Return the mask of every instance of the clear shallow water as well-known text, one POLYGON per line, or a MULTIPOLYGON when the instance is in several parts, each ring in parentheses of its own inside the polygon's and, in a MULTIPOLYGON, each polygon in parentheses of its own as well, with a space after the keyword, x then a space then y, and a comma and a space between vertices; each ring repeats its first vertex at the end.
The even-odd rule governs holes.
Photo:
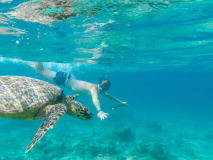
MULTIPOLYGON (((58 71, 65 71, 73 73, 76 78, 96 83, 102 75, 106 74, 112 83, 109 93, 124 101, 129 102, 129 106, 111 110, 111 106, 118 105, 100 96, 101 108, 110 115, 106 120, 100 121, 96 116, 96 111, 92 103, 90 96, 80 95, 78 101, 82 103, 92 111, 94 118, 91 122, 84 122, 66 115, 39 141, 31 151, 26 154, 24 152, 28 144, 32 139, 42 121, 30 122, 4 119, 0 119, 0 138, 1 142, 0 149, 0 159, 116 159, 175 160, 209 160, 213 159, 212 147, 213 143, 212 132, 213 128, 212 117, 213 74, 212 67, 212 1, 161 1, 85 1, 79 2, 71 1, 72 14, 68 11, 60 15, 60 7, 55 7, 55 1, 41 1, 43 6, 39 3, 27 3, 27 5, 21 1, 0 2, 0 48, 1 52, 0 75, 18 75, 27 76, 44 80, 30 68, 18 62, 23 61, 43 61, 46 68, 58 71), (31 7, 31 11, 23 6, 31 7), (20 5, 21 8, 12 8, 20 5)), ((74 94, 74 92, 63 88, 66 94, 74 94)))
POLYGON ((1 21, 0 25, 2 34, 1 43, 2 56, 19 58, 29 60, 49 61, 64 62, 68 63, 73 62, 85 62, 91 64, 97 64, 91 66, 107 67, 119 69, 150 69, 197 65, 204 67, 211 67, 212 19, 212 2, 207 0, 205 1, 112 1, 98 1, 94 2, 86 1, 78 2, 72 1, 72 7, 76 17, 70 13, 68 17, 65 12, 61 17, 66 20, 60 21, 57 14, 54 15, 56 7, 56 2, 52 0, 48 3, 44 0, 39 3, 31 2, 22 3, 18 1, 9 3, 1 3, 1 21), (19 40, 19 44, 15 43, 19 40))

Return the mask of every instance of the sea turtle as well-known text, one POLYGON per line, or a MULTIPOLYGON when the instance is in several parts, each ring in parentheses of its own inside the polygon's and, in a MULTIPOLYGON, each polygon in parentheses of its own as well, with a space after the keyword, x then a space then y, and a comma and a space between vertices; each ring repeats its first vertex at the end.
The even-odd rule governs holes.
POLYGON ((5 118, 14 119, 27 120, 32 121, 45 119, 42 123, 35 136, 31 142, 27 147, 25 153, 29 151, 43 136, 50 128, 53 128, 53 125, 66 113, 76 118, 84 120, 92 120, 92 113, 83 105, 73 100, 79 96, 77 94, 65 96, 63 93, 62 89, 48 82, 32 78, 21 76, 0 76, 0 117, 5 118))

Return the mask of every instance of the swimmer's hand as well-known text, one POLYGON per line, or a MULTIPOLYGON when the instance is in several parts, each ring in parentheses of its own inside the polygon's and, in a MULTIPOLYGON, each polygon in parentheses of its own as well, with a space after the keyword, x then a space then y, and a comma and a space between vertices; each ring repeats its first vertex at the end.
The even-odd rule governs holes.
POLYGON ((108 117, 106 116, 110 114, 106 113, 102 112, 104 111, 99 111, 97 115, 97 116, 102 120, 108 117))
POLYGON ((128 102, 122 102, 123 105, 128 105, 128 102))

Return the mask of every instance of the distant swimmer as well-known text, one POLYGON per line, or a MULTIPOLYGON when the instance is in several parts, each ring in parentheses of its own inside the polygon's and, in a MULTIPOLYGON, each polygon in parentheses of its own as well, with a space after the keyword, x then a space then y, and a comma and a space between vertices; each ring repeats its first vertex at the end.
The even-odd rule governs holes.
POLYGON ((123 102, 118 99, 107 93, 106 92, 110 87, 111 84, 109 80, 103 76, 99 81, 99 83, 98 84, 94 84, 86 81, 78 80, 72 75, 65 72, 57 72, 46 69, 43 68, 43 64, 40 62, 36 62, 34 63, 24 63, 36 70, 37 73, 46 79, 51 82, 53 82, 56 84, 65 86, 68 89, 75 91, 76 93, 83 94, 91 95, 92 97, 93 104, 94 104, 98 112, 97 116, 102 120, 106 118, 107 118, 108 113, 104 113, 101 109, 100 104, 98 97, 98 94, 100 94, 109 99, 110 100, 117 102, 123 105, 128 105, 128 103, 127 102, 123 102))

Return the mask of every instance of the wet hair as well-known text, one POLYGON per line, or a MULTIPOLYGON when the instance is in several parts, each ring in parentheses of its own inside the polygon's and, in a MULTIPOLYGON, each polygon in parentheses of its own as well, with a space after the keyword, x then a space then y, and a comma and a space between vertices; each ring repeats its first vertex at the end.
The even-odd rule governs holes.
POLYGON ((108 80, 107 77, 106 79, 104 75, 103 77, 101 77, 99 81, 98 86, 99 91, 106 91, 110 88, 111 84, 110 80, 108 80))

